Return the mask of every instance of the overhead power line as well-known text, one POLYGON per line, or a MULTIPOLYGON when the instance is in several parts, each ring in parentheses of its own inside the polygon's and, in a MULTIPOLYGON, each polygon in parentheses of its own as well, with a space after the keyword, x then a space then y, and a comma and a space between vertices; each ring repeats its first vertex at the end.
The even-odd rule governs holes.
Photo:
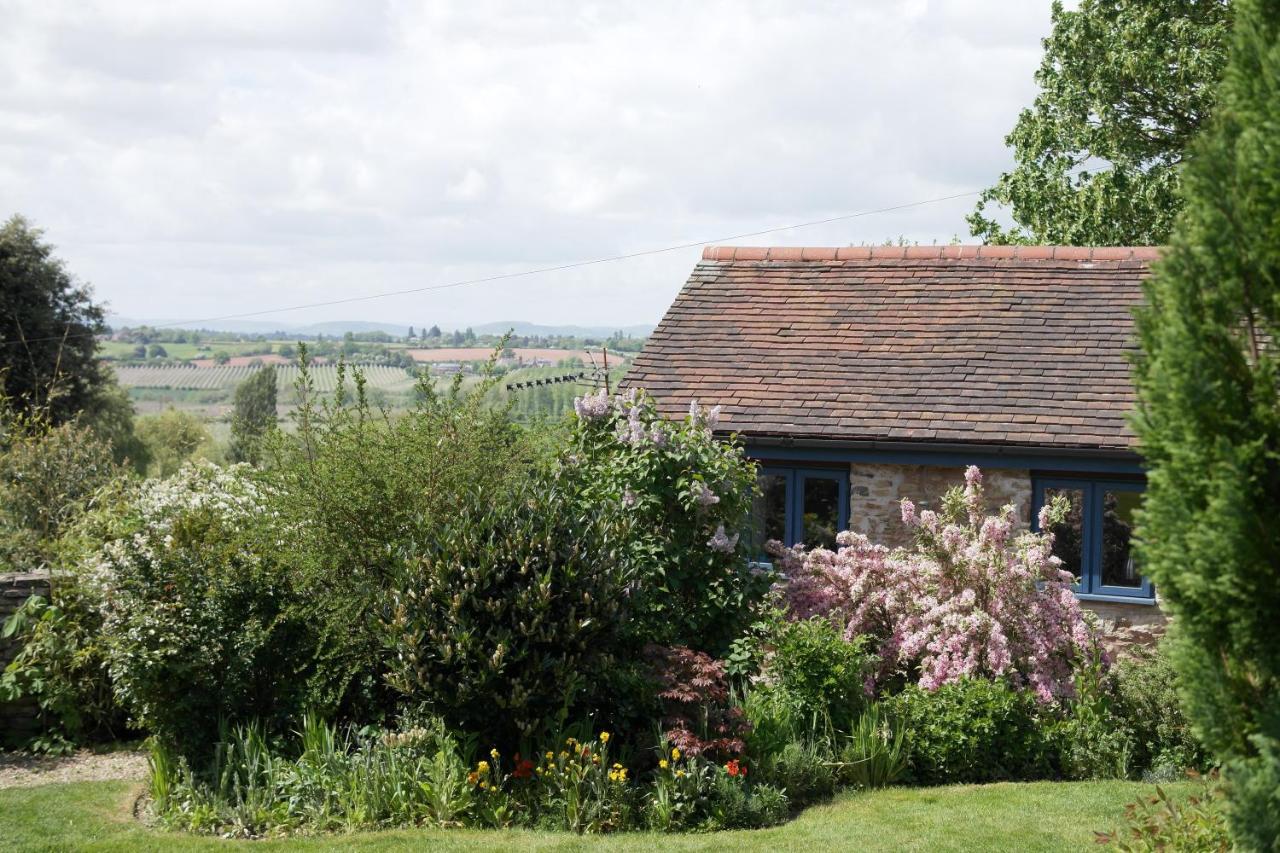
MULTIPOLYGON (((722 243, 790 230, 827 224, 949 201, 979 194, 979 189, 945 196, 814 220, 627 253, 444 283, 309 303, 152 325, 151 328, 200 328, 205 324, 237 319, 244 319, 278 313, 364 302, 393 297, 476 285, 569 270, 672 252, 711 244, 722 243)), ((51 336, 46 338, 0 342, 6 345, 64 340, 65 336, 51 336)), ((69 337, 92 337, 92 334, 69 337)))

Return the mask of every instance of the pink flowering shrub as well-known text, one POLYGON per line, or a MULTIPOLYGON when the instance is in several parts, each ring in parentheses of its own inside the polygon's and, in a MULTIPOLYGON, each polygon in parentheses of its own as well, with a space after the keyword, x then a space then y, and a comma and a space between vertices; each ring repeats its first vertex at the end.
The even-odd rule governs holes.
MULTIPOLYGON (((889 679, 903 674, 930 690, 965 677, 1008 678, 1015 686, 1031 688, 1043 703, 1073 694, 1073 666, 1093 649, 1093 639, 1071 588, 1073 577, 1052 554, 1053 534, 1015 533, 1016 510, 1008 504, 997 515, 985 516, 981 472, 972 465, 966 470, 964 487, 952 489, 944 498, 941 512, 918 511, 908 498, 901 501, 902 520, 916 531, 916 543, 912 549, 892 549, 870 542, 866 536, 846 531, 838 535, 838 551, 775 548, 786 580, 782 589, 792 618, 827 617, 842 625, 847 639, 869 634, 877 645, 881 668, 867 680, 869 691, 889 679)), ((1041 510, 1040 528, 1048 531, 1069 508, 1058 499, 1041 510)))

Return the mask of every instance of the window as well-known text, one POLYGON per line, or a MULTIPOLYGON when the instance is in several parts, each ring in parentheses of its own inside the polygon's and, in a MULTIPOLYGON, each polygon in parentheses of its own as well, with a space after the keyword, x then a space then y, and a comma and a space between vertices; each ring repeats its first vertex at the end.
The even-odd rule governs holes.
POLYGON ((1071 506, 1067 517, 1051 531, 1055 534, 1054 553, 1079 580, 1077 591, 1084 598, 1154 598, 1153 587, 1137 568, 1131 546, 1131 538, 1135 511, 1139 505, 1143 488, 1141 483, 1071 478, 1037 478, 1033 523, 1041 507, 1056 496, 1065 496, 1071 506))
POLYGON ((801 468, 765 466, 757 472, 760 491, 753 504, 752 513, 753 546, 755 554, 762 555, 764 543, 773 539, 789 546, 800 542, 812 547, 836 548, 836 533, 848 527, 848 471, 843 469, 801 468))

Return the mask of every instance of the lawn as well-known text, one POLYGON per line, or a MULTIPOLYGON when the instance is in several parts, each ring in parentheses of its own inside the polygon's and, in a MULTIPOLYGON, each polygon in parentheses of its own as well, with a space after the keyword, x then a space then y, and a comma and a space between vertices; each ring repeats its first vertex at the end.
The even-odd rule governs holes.
MULTIPOLYGON (((431 849, 435 850, 530 849, 648 850, 660 845, 664 849, 819 850, 823 849, 965 851, 1013 850, 1022 851, 1084 850, 1094 846, 1094 829, 1110 829, 1122 817, 1124 804, 1151 790, 1151 785, 1123 782, 1001 784, 888 790, 841 795, 829 804, 808 809, 790 823, 766 830, 695 835, 659 836, 640 834, 582 838, 563 834, 519 831, 409 830, 238 843, 149 830, 135 822, 130 812, 140 787, 137 783, 116 781, 59 784, 0 790, 5 849, 13 851, 60 850, 212 850, 216 849, 387 850, 431 849)), ((1166 785, 1170 793, 1185 794, 1188 785, 1166 785)))

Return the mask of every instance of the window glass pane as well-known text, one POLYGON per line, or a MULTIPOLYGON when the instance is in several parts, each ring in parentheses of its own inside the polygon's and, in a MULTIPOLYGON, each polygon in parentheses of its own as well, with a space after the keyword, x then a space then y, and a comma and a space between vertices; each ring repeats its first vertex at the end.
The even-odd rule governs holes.
POLYGON ((787 479, 785 475, 777 474, 760 474, 757 479, 761 492, 753 499, 752 514, 753 548, 755 554, 760 555, 764 553, 764 543, 772 539, 786 544, 786 531, 787 479))
POLYGON ((1046 488, 1044 498, 1046 504, 1057 496, 1064 496, 1070 505, 1070 509, 1063 521, 1051 527, 1048 532, 1052 532, 1055 537, 1053 554, 1063 561, 1063 569, 1072 573, 1079 583, 1081 578, 1084 528, 1084 490, 1077 488, 1046 488))
POLYGON ((1136 569, 1130 543, 1134 520, 1134 514, 1140 503, 1140 493, 1131 491, 1116 491, 1106 490, 1103 494, 1102 560, 1101 573, 1103 586, 1138 588, 1142 586, 1143 579, 1136 569))
POLYGON ((819 546, 834 550, 836 546, 836 534, 840 528, 841 520, 839 516, 839 492, 840 482, 835 479, 807 477, 803 481, 803 528, 800 541, 811 548, 819 546))

